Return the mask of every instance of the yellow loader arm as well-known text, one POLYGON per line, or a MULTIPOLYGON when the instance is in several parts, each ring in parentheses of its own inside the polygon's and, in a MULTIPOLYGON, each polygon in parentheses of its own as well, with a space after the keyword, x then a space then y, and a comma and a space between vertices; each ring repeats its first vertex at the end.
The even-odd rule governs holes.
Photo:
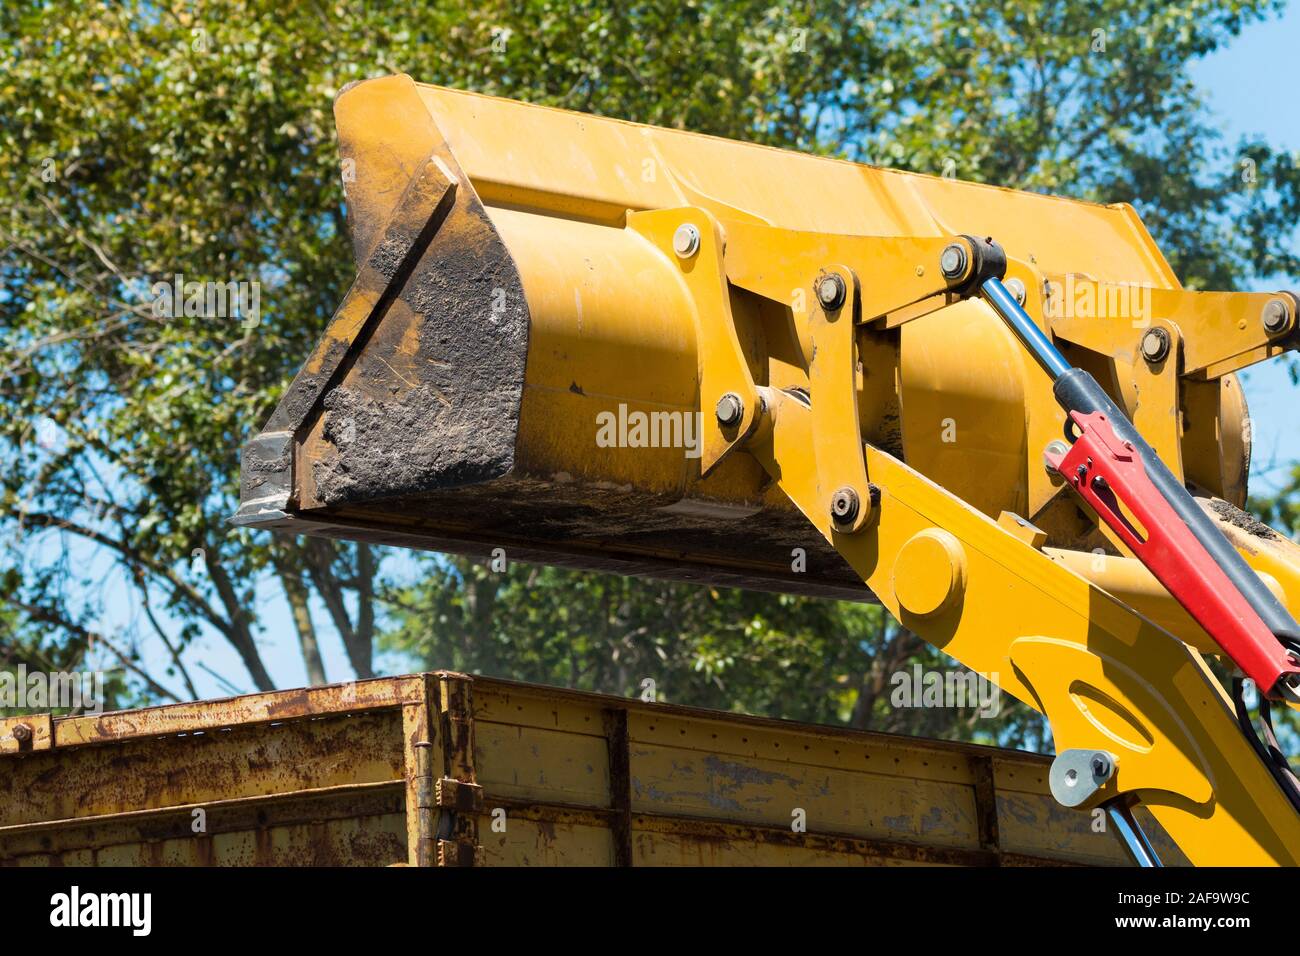
POLYGON ((1139 855, 1144 849, 1127 807, 1140 800, 1195 864, 1295 864, 1300 856, 1300 816, 1201 656, 1221 649, 1044 460, 1060 453, 1067 422, 1047 376, 986 301, 961 288, 950 249, 977 261, 989 235, 1006 254, 1005 286, 1072 365, 1090 371, 1176 478, 1190 486, 1281 608, 1300 610, 1298 546, 1243 515, 1250 449, 1244 400, 1234 371, 1297 345, 1295 296, 1184 291, 1133 211, 864 166, 425 86, 397 75, 349 87, 335 104, 358 277, 316 348, 243 458, 240 525, 417 547, 647 575, 883 603, 904 626, 1048 717, 1058 752, 1052 783, 1067 806, 1106 810, 1139 855))

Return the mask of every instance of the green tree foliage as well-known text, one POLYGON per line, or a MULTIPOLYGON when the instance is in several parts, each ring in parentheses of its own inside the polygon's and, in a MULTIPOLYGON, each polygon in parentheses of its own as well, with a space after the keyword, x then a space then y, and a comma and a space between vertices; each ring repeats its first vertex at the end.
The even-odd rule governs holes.
POLYGON ((1248 506, 1250 510, 1275 529, 1293 538, 1300 536, 1300 465, 1295 465, 1291 470, 1287 478, 1273 494, 1251 496, 1248 506))
POLYGON ((423 584, 384 588, 383 549, 283 540, 231 529, 240 447, 267 416, 352 278, 329 105, 345 83, 390 72, 524 100, 978 180, 1138 205, 1186 282, 1228 288, 1296 266, 1287 238, 1298 213, 1296 164, 1261 141, 1230 148, 1214 135, 1186 67, 1280 5, 1279 0, 1156 0, 764 3, 720 0, 599 4, 582 0, 485 0, 479 3, 11 3, 0 8, 0 566, 9 643, 30 628, 71 647, 123 589, 133 593, 138 627, 114 642, 130 664, 141 641, 158 641, 173 664, 153 684, 135 683, 146 697, 191 696, 186 649, 200 632, 218 634, 237 650, 254 685, 269 688, 255 587, 271 582, 290 608, 309 677, 326 679, 317 633, 325 621, 342 639, 355 674, 371 674, 375 639, 391 624, 391 644, 434 666, 452 665, 630 692, 629 681, 654 676, 671 699, 874 726, 895 726, 876 693, 877 678, 898 661, 938 661, 870 609, 517 569, 492 585, 491 614, 474 605, 483 570, 462 561, 433 562, 423 584), (259 320, 156 315, 152 285, 177 273, 196 281, 259 281, 259 320))
POLYGON ((439 667, 683 704, 879 730, 1037 747, 1044 745, 1042 721, 1028 709, 999 694, 996 714, 980 713, 974 695, 966 705, 949 708, 912 708, 898 693, 914 684, 915 667, 927 674, 944 665, 942 655, 896 624, 879 606, 695 586, 602 574, 579 574, 554 568, 495 566, 458 558, 428 560, 428 579, 384 594, 395 625, 381 640, 385 648, 439 667))

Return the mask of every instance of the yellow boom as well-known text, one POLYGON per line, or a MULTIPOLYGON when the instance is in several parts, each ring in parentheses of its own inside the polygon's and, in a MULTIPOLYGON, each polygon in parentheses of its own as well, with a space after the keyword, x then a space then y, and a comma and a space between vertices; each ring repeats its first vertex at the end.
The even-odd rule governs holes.
POLYGON ((1102 754, 1113 762, 1064 801, 1085 811, 1142 801, 1194 863, 1297 863, 1300 818, 1234 718, 1228 697, 1200 655, 1220 650, 1095 516, 1079 507, 1044 461, 1066 426, 1049 381, 985 302, 956 293, 940 262, 954 242, 978 256, 981 237, 994 236, 1008 257, 1006 284, 1071 363, 1094 374, 1173 473, 1195 490, 1266 585, 1294 613, 1300 609, 1300 559, 1295 545, 1242 515, 1250 450, 1236 370, 1297 345, 1294 296, 1186 292, 1129 205, 1103 206, 836 161, 426 86, 399 75, 352 86, 335 103, 358 279, 262 432, 245 448, 239 523, 281 530, 535 561, 880 602, 909 629, 1049 717, 1064 776, 1072 754, 1102 754))

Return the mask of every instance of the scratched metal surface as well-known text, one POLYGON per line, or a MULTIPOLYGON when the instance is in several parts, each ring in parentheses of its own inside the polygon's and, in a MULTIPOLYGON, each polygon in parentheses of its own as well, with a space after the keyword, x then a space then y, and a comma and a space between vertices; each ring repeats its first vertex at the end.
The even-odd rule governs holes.
MULTIPOLYGON (((1093 832, 1089 815, 1060 808, 1048 795, 1045 756, 770 720, 439 672, 336 686, 77 718, 9 718, 0 728, 0 865, 431 865, 452 860, 490 865, 1028 865, 1125 863, 1113 835, 1093 832), (422 773, 481 791, 481 802, 452 808, 418 785, 416 754, 427 744, 422 773), (412 834, 452 832, 473 844, 467 852, 414 853, 412 834), (33 734, 13 734, 18 722, 32 725, 33 734)), ((1174 863, 1183 858, 1152 822, 1150 827, 1161 854, 1174 863)))

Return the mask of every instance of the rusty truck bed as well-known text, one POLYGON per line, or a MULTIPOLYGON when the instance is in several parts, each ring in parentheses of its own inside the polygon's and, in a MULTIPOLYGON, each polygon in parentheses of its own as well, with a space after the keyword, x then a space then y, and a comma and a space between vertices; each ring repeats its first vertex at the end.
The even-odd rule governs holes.
MULTIPOLYGON (((0 863, 8 865, 876 865, 1126 864, 1114 835, 1094 832, 1089 815, 1060 808, 1047 793, 1048 758, 1021 752, 765 719, 442 672, 87 716, 25 716, 0 720, 0 863)), ((1164 859, 1181 857, 1147 817, 1164 859)))

